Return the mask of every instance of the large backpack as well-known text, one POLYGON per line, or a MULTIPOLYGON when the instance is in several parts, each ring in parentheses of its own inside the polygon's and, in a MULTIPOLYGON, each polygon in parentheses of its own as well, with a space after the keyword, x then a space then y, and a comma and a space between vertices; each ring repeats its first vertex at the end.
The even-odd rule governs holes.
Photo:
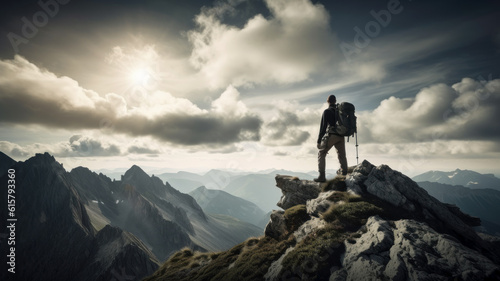
POLYGON ((347 102, 343 102, 336 105, 335 115, 336 117, 336 122, 334 126, 329 126, 328 133, 331 133, 342 136, 353 136, 357 131, 356 123, 355 108, 353 104, 347 102))

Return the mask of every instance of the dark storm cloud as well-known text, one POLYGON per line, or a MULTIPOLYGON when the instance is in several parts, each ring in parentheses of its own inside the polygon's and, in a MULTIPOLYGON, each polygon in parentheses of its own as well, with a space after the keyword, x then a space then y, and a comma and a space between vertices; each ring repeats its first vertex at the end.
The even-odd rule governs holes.
POLYGON ((228 144, 245 140, 256 141, 260 139, 259 132, 260 126, 262 121, 256 116, 246 116, 236 119, 207 114, 198 115, 176 114, 168 114, 152 120, 142 116, 129 116, 117 119, 114 126, 117 132, 125 133, 134 136, 142 136, 149 135, 161 140, 183 145, 224 144, 228 144))
POLYGON ((55 153, 55 156, 64 157, 69 157, 78 156, 82 157, 101 156, 114 156, 121 155, 121 152, 118 146, 114 144, 103 144, 101 141, 87 137, 79 135, 75 135, 70 138, 69 143, 69 148, 63 151, 55 153))
POLYGON ((127 151, 130 153, 137 154, 158 154, 161 152, 158 150, 142 146, 133 145, 129 147, 127 151))
POLYGON ((289 154, 288 152, 278 151, 277 151, 272 154, 275 156, 288 156, 289 154))
MULTIPOLYGON (((59 77, 30 63, 18 55, 14 60, 0 62, 0 122, 16 124, 36 124, 54 128, 75 129, 100 129, 104 132, 119 133, 135 136, 151 136, 160 140, 181 145, 223 145, 246 140, 260 140, 259 131, 262 122, 259 117, 249 113, 235 113, 228 115, 223 114, 225 110, 224 106, 210 110, 199 110, 196 114, 185 111, 181 114, 182 109, 161 115, 149 116, 146 109, 128 112, 124 98, 115 94, 108 94, 104 97, 94 92, 81 88, 77 82, 67 77, 59 77)), ((225 97, 239 106, 231 97, 237 98, 237 96, 225 97)), ((183 104, 191 103, 183 99, 183 104)))
POLYGON ((297 113, 281 109, 277 117, 273 118, 270 122, 266 123, 263 129, 263 139, 266 144, 271 145, 277 145, 294 146, 303 144, 310 136, 310 133, 302 128, 303 125, 310 125, 310 122, 300 117, 297 113))

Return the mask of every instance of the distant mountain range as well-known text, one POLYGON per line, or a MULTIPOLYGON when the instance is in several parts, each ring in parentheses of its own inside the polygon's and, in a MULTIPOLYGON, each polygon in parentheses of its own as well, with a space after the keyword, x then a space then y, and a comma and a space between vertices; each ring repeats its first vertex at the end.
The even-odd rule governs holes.
POLYGON ((434 171, 430 171, 414 177, 413 180, 415 181, 431 195, 442 202, 456 205, 464 212, 480 218, 483 222, 479 230, 491 234, 500 235, 500 218, 498 215, 500 212, 500 179, 491 174, 482 174, 474 171, 457 169, 450 172, 434 171))
MULTIPOLYGON (((222 190, 234 196, 242 198, 255 204, 266 213, 279 208, 275 205, 281 195, 280 191, 273 188, 275 184, 274 177, 278 174, 293 174, 303 179, 313 179, 316 175, 309 173, 303 173, 286 170, 270 169, 257 172, 248 172, 213 169, 203 174, 199 174, 185 171, 161 173, 155 176, 168 183, 173 187, 183 193, 189 193, 202 186, 210 190, 222 190)), ((116 178, 120 171, 108 170, 103 170, 103 172, 108 173, 116 178)), ((329 178, 333 178, 335 174, 329 174, 329 178)))
POLYGON ((417 182, 422 182, 426 181, 431 182, 436 182, 444 184, 455 185, 459 185, 470 188, 475 189, 481 189, 488 188, 498 190, 500 190, 500 179, 496 177, 492 174, 483 174, 476 172, 468 170, 463 170, 457 169, 454 171, 447 172, 439 171, 430 171, 416 176, 411 179, 417 182))
POLYGON ((444 184, 432 182, 418 182, 418 185, 426 190, 431 195, 442 202, 456 205, 464 212, 470 215, 478 217, 483 221, 482 226, 484 232, 500 236, 500 208, 500 191, 489 189, 473 189, 461 186, 444 184))
POLYGON ((195 199, 205 212, 209 213, 229 215, 242 221, 248 222, 258 226, 264 229, 269 219, 269 214, 267 214, 255 204, 239 197, 237 197, 221 190, 217 190, 207 189, 206 187, 202 186, 188 193, 195 199))
POLYGON ((260 173, 252 173, 234 172, 218 170, 212 170, 203 175, 188 172, 168 173, 159 174, 158 177, 164 181, 166 181, 181 192, 188 193, 201 186, 205 187, 212 190, 222 190, 230 194, 247 200, 255 204, 265 212, 269 212, 277 208, 276 204, 282 193, 274 187, 275 183, 274 177, 278 174, 292 174, 296 175, 302 179, 311 179, 314 177, 307 173, 300 173, 284 170, 280 170, 264 171, 260 173))
MULTIPOLYGON (((6 171, 10 168, 15 169, 16 183, 16 248, 18 269, 16 277, 23 280, 140 280, 157 269, 158 265, 172 253, 184 247, 202 251, 221 251, 243 241, 248 237, 262 235, 262 229, 254 225, 228 216, 205 213, 192 196, 180 192, 157 177, 147 175, 139 166, 133 166, 118 180, 113 180, 102 174, 97 174, 81 166, 68 172, 49 154, 39 154, 23 162, 17 162, 0 153, 1 182, 7 183, 6 171)), ((0 238, 1 253, 7 253, 7 236, 2 234, 0 238)), ((8 220, 7 208, 1 208, 0 217, 2 224, 8 220)), ((2 188, 2 200, 6 201, 8 189, 2 188)), ((0 280, 6 280, 6 270, 0 272, 0 280)), ((6 265, 6 255, 2 255, 1 262, 6 265)))

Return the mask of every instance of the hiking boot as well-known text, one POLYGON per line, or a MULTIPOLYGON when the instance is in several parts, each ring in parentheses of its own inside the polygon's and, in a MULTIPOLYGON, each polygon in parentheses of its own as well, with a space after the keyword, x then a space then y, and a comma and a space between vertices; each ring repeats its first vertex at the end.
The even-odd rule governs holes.
POLYGON ((326 181, 325 172, 321 172, 320 171, 319 176, 318 178, 314 178, 314 181, 317 182, 324 182, 326 181))

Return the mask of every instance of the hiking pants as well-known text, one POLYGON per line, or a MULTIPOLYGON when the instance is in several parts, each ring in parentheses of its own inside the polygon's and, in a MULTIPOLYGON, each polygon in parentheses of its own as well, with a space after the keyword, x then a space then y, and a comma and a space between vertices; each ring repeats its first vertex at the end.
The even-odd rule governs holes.
POLYGON ((335 146, 337 152, 338 158, 342 172, 347 171, 347 162, 345 148, 345 140, 343 136, 333 135, 332 133, 327 140, 322 140, 320 148, 318 154, 318 169, 320 173, 325 172, 326 166, 326 156, 331 148, 335 146))

